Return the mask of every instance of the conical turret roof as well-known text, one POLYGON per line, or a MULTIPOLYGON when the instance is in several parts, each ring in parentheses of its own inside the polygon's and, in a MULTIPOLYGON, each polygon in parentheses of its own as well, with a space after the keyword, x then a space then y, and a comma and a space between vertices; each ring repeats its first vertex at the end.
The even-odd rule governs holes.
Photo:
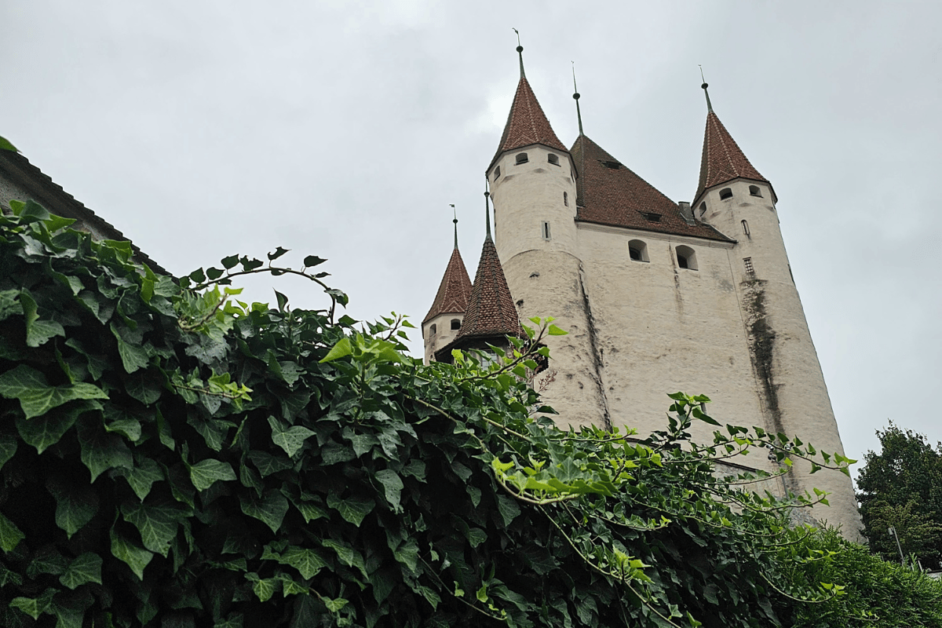
POLYGON ((525 76, 521 76, 500 143, 488 170, 492 167, 502 153, 535 144, 540 144, 567 154, 568 152, 554 132, 536 97, 525 76))
POLYGON ((427 315, 423 320, 423 324, 435 317, 442 314, 463 314, 467 310, 472 291, 472 285, 458 248, 455 245, 434 301, 427 315))
POLYGON ((460 331, 455 340, 456 344, 463 340, 480 339, 485 340, 492 337, 496 340, 508 335, 523 336, 523 331, 520 325, 518 314, 510 291, 493 241, 489 234, 485 240, 470 299, 460 331))
POLYGON ((731 240, 710 226, 696 221, 690 225, 682 216, 678 205, 586 136, 581 134, 571 149, 572 158, 578 172, 577 182, 577 221, 724 241, 731 240))
POLYGON ((707 189, 733 180, 737 178, 742 178, 769 183, 752 165, 712 109, 708 113, 707 117, 701 164, 699 184, 694 199, 695 204, 707 189))

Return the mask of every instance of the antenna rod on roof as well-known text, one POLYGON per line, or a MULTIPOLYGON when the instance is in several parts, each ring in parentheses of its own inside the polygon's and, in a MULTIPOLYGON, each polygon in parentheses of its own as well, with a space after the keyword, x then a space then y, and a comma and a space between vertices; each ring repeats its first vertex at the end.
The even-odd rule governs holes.
POLYGON ((579 103, 580 95, 577 88, 576 79, 574 68, 574 61, 572 61, 572 70, 574 86, 574 92, 573 97, 576 102, 578 122, 579 131, 579 135, 584 136, 580 105, 579 103))
POLYGON ((525 74, 523 61, 522 56, 523 48, 520 41, 519 31, 515 28, 512 27, 517 36, 518 41, 518 45, 516 49, 519 55, 520 75, 521 79, 525 78, 525 74))
POLYGON ((484 194, 485 198, 486 218, 486 240, 492 240, 491 231, 490 219, 489 192, 489 184, 486 177, 486 189, 484 194))
POLYGON ((458 249, 457 227, 458 221, 456 214, 455 204, 450 204, 450 206, 453 210, 454 236, 454 249, 458 249))
POLYGON ((701 74, 702 84, 701 86, 704 91, 706 98, 709 113, 713 112, 712 106, 709 95, 708 90, 708 84, 705 80, 703 74, 702 65, 698 64, 701 74))

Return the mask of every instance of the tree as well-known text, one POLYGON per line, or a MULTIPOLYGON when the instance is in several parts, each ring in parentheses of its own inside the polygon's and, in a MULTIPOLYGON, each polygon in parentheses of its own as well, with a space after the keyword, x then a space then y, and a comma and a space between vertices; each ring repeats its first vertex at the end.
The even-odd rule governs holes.
POLYGON ((177 282, 132 262, 128 242, 96 242, 33 202, 12 203, 13 216, 0 216, 0 486, 0 623, 4 626, 288 626, 599 626, 792 625, 804 604, 828 605, 833 618, 868 612, 842 606, 843 586, 808 569, 829 563, 841 550, 814 546, 815 529, 790 525, 790 510, 827 499, 822 493, 780 499, 743 490, 769 474, 716 477, 714 462, 768 449, 787 467, 796 456, 846 473, 849 460, 759 429, 722 425, 706 412, 707 397, 673 393, 666 428, 642 439, 629 430, 561 429, 532 411, 547 412, 525 377, 546 354, 541 335, 564 333, 547 320, 533 319, 528 342, 513 338, 505 354, 455 353, 455 365, 426 365, 403 354, 406 318, 394 315, 376 323, 359 323, 338 313, 348 297, 324 283, 323 259, 308 255, 299 270, 275 265, 287 251, 279 248, 265 262, 234 254, 177 282), (233 279, 256 272, 302 275, 324 289, 328 305, 323 310, 295 310, 279 292, 276 307, 239 302, 233 279), (695 421, 717 428, 709 444, 692 443, 689 430, 695 421))
POLYGON ((858 495, 865 534, 873 551, 890 560, 898 559, 898 549, 895 541, 888 532, 890 525, 896 529, 904 553, 914 553, 925 566, 938 566, 942 548, 942 443, 933 448, 924 435, 902 429, 891 422, 886 429, 876 431, 882 447, 879 453, 869 452, 864 456, 865 463, 859 472, 857 480, 858 495))

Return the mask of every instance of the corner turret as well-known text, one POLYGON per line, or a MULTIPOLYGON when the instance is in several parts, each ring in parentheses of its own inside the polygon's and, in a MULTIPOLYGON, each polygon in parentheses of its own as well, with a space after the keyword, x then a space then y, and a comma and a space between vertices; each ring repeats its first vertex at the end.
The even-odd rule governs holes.
POLYGON ((467 310, 472 290, 471 282, 458 248, 457 237, 457 217, 453 220, 455 227, 454 248, 434 301, 422 324, 422 330, 424 342, 424 358, 426 365, 434 358, 435 352, 443 348, 455 339, 459 333, 467 310))

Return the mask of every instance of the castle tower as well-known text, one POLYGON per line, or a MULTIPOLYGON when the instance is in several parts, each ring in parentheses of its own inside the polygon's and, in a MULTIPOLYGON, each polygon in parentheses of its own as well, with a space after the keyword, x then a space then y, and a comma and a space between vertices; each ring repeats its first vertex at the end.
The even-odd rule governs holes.
MULTIPOLYGON (((714 112, 704 83, 708 109, 698 189, 692 203, 696 217, 737 241, 728 254, 746 333, 746 342, 767 429, 812 443, 819 451, 844 453, 821 368, 791 271, 780 227, 776 204, 777 198, 770 182, 755 169, 714 112)), ((819 519, 842 525, 845 535, 854 538, 859 527, 851 478, 837 472, 824 470, 811 477, 809 464, 797 461, 785 479, 791 491, 812 493, 814 487, 833 493, 828 499, 832 508, 817 507, 812 514, 819 519)))
POLYGON ((544 391, 544 400, 561 414, 555 419, 563 425, 610 425, 596 365, 577 248, 576 211, 576 170, 570 154, 553 131, 525 75, 521 46, 517 47, 520 58, 520 79, 497 151, 486 171, 494 200, 496 247, 521 319, 553 316, 570 335, 545 338, 552 355, 548 368, 534 384, 538 390, 549 382, 554 382, 544 391))
POLYGON ((457 233, 457 217, 453 221, 455 226, 454 247, 434 301, 422 324, 422 329, 424 344, 424 360, 427 365, 433 358, 435 353, 440 350, 456 338, 461 328, 472 291, 472 286, 467 272, 458 248, 457 233))
POLYGON ((454 341, 438 351, 434 358, 438 361, 451 361, 451 349, 487 349, 488 345, 507 346, 506 336, 524 337, 515 305, 491 234, 489 204, 489 193, 485 191, 487 229, 475 279, 462 326, 454 341))

